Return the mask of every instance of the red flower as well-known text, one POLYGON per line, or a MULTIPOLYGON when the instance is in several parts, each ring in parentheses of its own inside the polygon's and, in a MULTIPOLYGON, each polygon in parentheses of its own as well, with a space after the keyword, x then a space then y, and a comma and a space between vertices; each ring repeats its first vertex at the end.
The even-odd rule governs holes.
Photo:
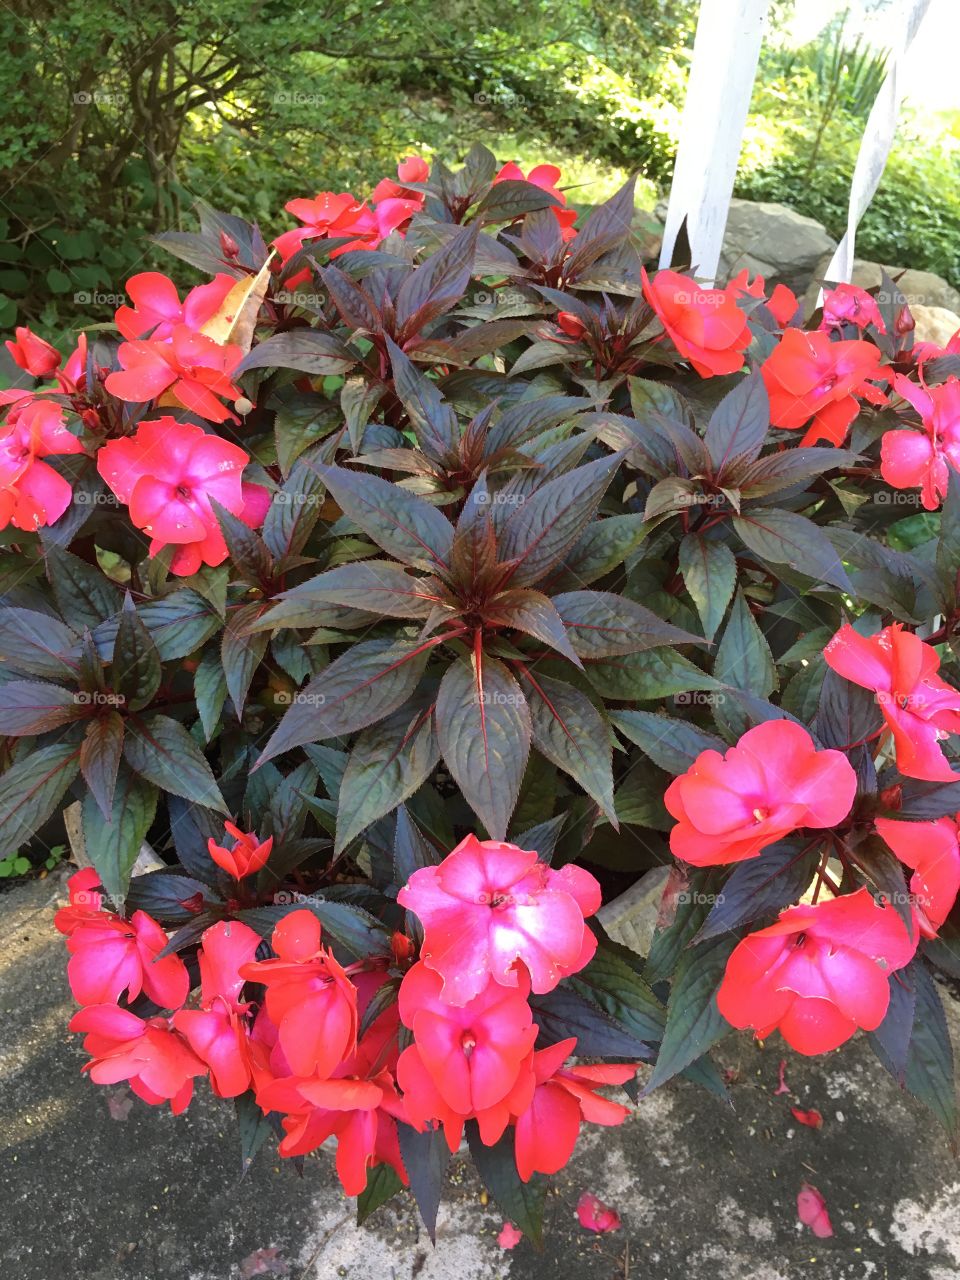
POLYGON ((97 1084, 111 1084, 127 1080, 135 1094, 153 1106, 169 1100, 173 1114, 180 1114, 189 1105, 193 1089, 193 1078, 206 1074, 206 1067, 166 1019, 157 1017, 144 1020, 111 1004, 100 1004, 81 1009, 70 1021, 69 1030, 87 1033, 83 1047, 93 1060, 83 1068, 97 1084))
POLYGON ((404 977, 399 994, 400 1018, 412 1031, 420 1059, 448 1108, 465 1116, 491 1107, 503 1100, 515 1084, 538 1033, 527 1000, 528 987, 506 988, 491 980, 483 992, 460 1007, 443 1002, 443 980, 421 961, 412 967, 404 977))
POLYGON ((239 921, 223 921, 204 931, 198 956, 201 975, 201 1009, 180 1010, 172 1017, 173 1027, 181 1032, 193 1051, 209 1067, 212 1090, 220 1097, 237 1097, 251 1086, 251 1070, 246 1045, 247 1030, 246 1015, 247 1006, 240 1003, 239 994, 244 982, 240 968, 253 960, 260 942, 259 935, 239 921))
POLYGON ((131 1003, 142 992, 163 1008, 178 1008, 186 999, 190 986, 187 970, 181 958, 175 954, 157 958, 169 941, 165 932, 146 912, 136 911, 128 922, 99 907, 100 895, 93 890, 98 881, 95 870, 86 869, 72 876, 69 883, 70 906, 57 912, 54 922, 57 929, 67 935, 70 955, 67 972, 71 990, 78 1003, 89 1005, 116 1004, 124 992, 131 1003))
POLYGON ((829 666, 854 684, 876 691, 882 715, 894 737, 897 769, 907 777, 935 781, 953 781, 958 775, 947 762, 939 741, 948 734, 960 732, 960 693, 937 676, 940 660, 934 648, 895 623, 869 638, 861 636, 846 623, 830 641, 824 651, 824 658, 829 666))
POLYGON ((585 331, 585 325, 577 316, 570 312, 566 311, 560 311, 557 316, 557 325, 564 333, 574 339, 579 339, 585 331))
POLYGON ((389 198, 399 198, 416 201, 421 208, 424 200, 423 193, 407 187, 407 183, 426 183, 430 174, 430 167, 426 160, 414 154, 400 161, 397 167, 398 183, 388 178, 381 179, 371 194, 371 200, 375 204, 389 198))
POLYGON ((856 790, 856 775, 845 755, 838 750, 818 750, 807 730, 792 722, 779 720, 765 722, 749 730, 723 755, 713 749, 702 752, 687 771, 670 784, 663 799, 669 813, 678 820, 670 835, 671 851, 678 857, 697 866, 732 863, 757 856, 761 850, 799 827, 832 828, 849 813, 856 790))
POLYGON ((260 485, 242 484, 241 474, 250 457, 239 447, 206 432, 197 424, 177 422, 173 417, 167 416, 140 423, 134 436, 108 442, 98 453, 97 468, 114 494, 128 506, 132 524, 151 535, 150 554, 155 555, 166 545, 177 546, 170 570, 179 575, 196 573, 201 564, 216 566, 227 558, 228 551, 211 504, 211 497, 252 527, 263 521, 270 493, 260 485))
POLYGON ((66 428, 64 408, 52 402, 26 394, 14 401, 0 430, 0 530, 12 523, 16 528, 32 531, 55 522, 70 505, 72 490, 68 481, 42 459, 54 455, 82 454, 84 450, 79 440, 66 428))
POLYGON ((562 240, 567 242, 576 236, 574 224, 578 215, 575 210, 562 207, 566 205, 566 196, 556 187, 562 176, 561 170, 552 164, 541 164, 533 167, 526 176, 516 162, 509 162, 502 166, 493 180, 494 185, 505 180, 518 181, 527 181, 552 195, 559 201, 559 205, 551 206, 554 215, 560 227, 562 240))
POLYGON ((621 1219, 618 1213, 603 1202, 595 1195, 589 1192, 585 1192, 579 1197, 576 1213, 581 1226, 596 1233, 605 1233, 621 1229, 622 1224, 621 1219))
POLYGON ((921 417, 921 429, 904 428, 886 432, 881 439, 881 476, 894 488, 920 487, 922 504, 926 510, 936 510, 947 493, 950 467, 960 473, 960 380, 953 376, 941 384, 930 388, 914 383, 897 373, 893 381, 895 391, 915 408, 921 417))
POLYGON ((848 283, 841 283, 831 289, 825 290, 820 329, 826 330, 840 330, 846 325, 852 325, 861 331, 872 325, 881 333, 887 332, 876 300, 863 289, 848 283))
POLYGON ((167 392, 182 406, 213 422, 238 419, 217 398, 235 401, 241 396, 241 390, 229 378, 242 356, 241 347, 229 344, 222 345, 182 324, 174 325, 169 340, 137 340, 121 344, 117 355, 123 370, 108 374, 104 384, 107 391, 122 400, 140 403, 151 401, 167 392))
POLYGON ((522 1180, 526 1183, 535 1172, 550 1174, 558 1172, 568 1161, 575 1147, 581 1122, 586 1121, 607 1126, 620 1125, 629 1113, 627 1108, 598 1095, 597 1089, 605 1085, 622 1084, 634 1076, 637 1066, 629 1064, 609 1064, 563 1068, 563 1064, 575 1047, 576 1039, 568 1039, 534 1054, 534 1071, 536 1086, 532 1102, 516 1119, 515 1150, 517 1169, 522 1180))
POLYGON ((526 966, 535 993, 551 991, 564 976, 585 967, 596 949, 596 939, 583 921, 600 907, 600 888, 592 874, 570 863, 555 872, 540 861, 535 853, 501 841, 480 841, 470 834, 439 865, 418 869, 398 895, 398 902, 419 916, 424 926, 425 937, 422 954, 425 965, 442 976, 444 1002, 463 1005, 485 989, 489 976, 505 987, 517 987, 520 981, 519 967, 526 966))
POLYGON ((806 1056, 829 1051, 848 1040, 858 1028, 873 1030, 882 1022, 889 1004, 889 973, 908 964, 916 949, 916 940, 909 937, 899 914, 889 905, 878 906, 865 887, 854 893, 811 906, 799 905, 782 912, 776 924, 745 937, 732 952, 716 1000, 720 1012, 735 1028, 755 1027, 757 1038, 764 1039, 777 1028, 790 1046, 806 1056))
POLYGON ((293 199, 284 207, 302 222, 303 226, 284 233, 272 242, 285 264, 307 241, 325 237, 333 238, 352 237, 349 242, 339 246, 331 252, 331 259, 355 249, 374 249, 392 232, 402 227, 423 204, 423 193, 412 193, 404 197, 392 195, 380 199, 374 208, 358 202, 348 193, 336 194, 324 191, 314 199, 293 199))
POLYGON ((50 344, 35 334, 27 327, 16 327, 15 332, 15 341, 7 340, 5 344, 15 363, 21 368, 36 378, 50 378, 60 366, 61 360, 60 353, 50 344))
POLYGON ((682 357, 687 359, 702 378, 734 372, 742 368, 744 361, 743 351, 750 345, 751 337, 746 316, 737 304, 738 288, 732 285, 726 289, 703 288, 694 280, 671 270, 660 270, 652 279, 642 269, 643 294, 660 319, 666 333, 682 357))
POLYGON ((219 272, 210 283, 192 288, 181 304, 176 286, 168 277, 158 272, 144 272, 129 278, 126 289, 135 306, 120 306, 115 315, 115 322, 121 334, 131 342, 149 334, 154 341, 170 339, 175 328, 181 325, 198 332, 206 322, 214 316, 237 280, 229 274, 219 272))
POLYGON ((757 275, 752 283, 748 283, 748 270, 744 267, 737 275, 729 281, 728 288, 738 297, 742 294, 763 300, 767 308, 781 329, 787 326, 797 315, 799 304, 795 294, 784 284, 777 284, 768 300, 765 296, 765 282, 762 276, 757 275))
POLYGON ((877 831, 897 857, 915 872, 909 883, 920 933, 929 938, 936 937, 939 929, 950 912, 960 890, 960 826, 956 817, 943 817, 929 822, 914 822, 878 818, 875 823, 877 831))
POLYGON ((761 372, 770 397, 771 421, 776 426, 796 430, 810 423, 800 443, 806 446, 822 439, 840 446, 860 408, 857 396, 865 397, 873 403, 884 403, 885 396, 877 389, 866 381, 883 377, 879 350, 870 343, 859 340, 832 342, 826 333, 788 328, 762 367, 761 372))
POLYGON ((273 836, 268 837, 264 842, 258 842, 256 835, 252 833, 245 834, 231 822, 224 822, 226 833, 234 837, 236 843, 230 850, 216 843, 212 837, 208 841, 208 851, 212 859, 237 881, 258 871, 266 864, 273 846, 273 836))
POLYGON ((285 916, 274 928, 272 943, 277 958, 243 964, 240 969, 241 977, 266 985, 266 1011, 278 1029, 279 1044, 295 1075, 328 1078, 355 1048, 357 1035, 357 991, 331 953, 321 947, 321 926, 316 916, 305 908, 285 916))

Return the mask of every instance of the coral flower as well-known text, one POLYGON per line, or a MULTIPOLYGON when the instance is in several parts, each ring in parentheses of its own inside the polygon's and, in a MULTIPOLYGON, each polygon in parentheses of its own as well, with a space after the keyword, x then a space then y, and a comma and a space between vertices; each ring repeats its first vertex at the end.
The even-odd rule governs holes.
POLYGON ((98 881, 96 873, 86 869, 72 876, 69 885, 71 905, 57 912, 54 922, 57 929, 67 935, 70 958, 67 971, 71 989, 78 1003, 92 1005, 116 1003, 125 991, 129 1001, 135 1000, 142 991, 160 1007, 177 1009, 186 999, 190 986, 187 970, 181 958, 174 953, 157 959, 168 943, 167 933, 146 912, 136 911, 128 922, 99 907, 100 895, 93 890, 98 881))
POLYGON ((415 201, 422 207, 424 197, 423 193, 407 187, 407 183, 426 183, 430 174, 430 167, 426 160, 421 157, 414 155, 400 161, 397 167, 398 182, 388 178, 381 179, 371 194, 371 200, 375 205, 386 199, 397 198, 415 201))
POLYGON ((218 273, 211 282, 191 289, 181 304, 176 286, 171 279, 159 272, 143 272, 127 280, 126 291, 135 306, 121 306, 114 315, 117 328, 126 339, 134 341, 148 335, 155 340, 168 340, 176 327, 183 325, 196 332, 214 316, 237 281, 228 273, 218 273))
POLYGON ((79 440, 66 428, 64 408, 48 400, 25 396, 14 401, 0 430, 0 530, 12 523, 16 528, 32 531, 55 522, 69 506, 72 496, 70 483, 43 459, 53 455, 83 454, 84 450, 79 440))
POLYGON ((899 374, 893 380, 894 390, 915 408, 921 417, 921 429, 903 428, 886 432, 881 439, 881 475, 888 484, 897 489, 920 487, 922 506, 928 510, 936 510, 947 493, 950 468, 960 473, 960 380, 953 376, 935 387, 920 386, 899 374))
POLYGON ((889 974, 909 963, 916 949, 916 939, 909 937, 903 922, 892 905, 878 906, 865 887, 854 893, 811 906, 801 905, 784 910, 776 924, 747 936, 731 953, 717 997, 719 1012, 737 1028, 755 1027, 757 1038, 766 1038, 777 1028, 791 1047, 807 1056, 828 1051, 847 1041, 858 1028, 873 1030, 882 1022, 889 1004, 889 974))
POLYGON ((242 484, 241 474, 250 457, 236 445, 207 433, 196 424, 177 422, 173 417, 167 416, 140 423, 134 436, 110 441, 98 452, 97 464, 100 474, 117 497, 129 505, 132 524, 151 535, 150 554, 155 556, 166 544, 177 547, 170 570, 179 575, 196 573, 201 564, 220 565, 229 553, 210 500, 214 499, 250 526, 261 524, 269 502, 269 492, 260 485, 242 484))
POLYGON ((704 378, 735 372, 743 367, 745 350, 750 344, 751 336, 745 313, 737 304, 738 286, 732 285, 726 289, 704 288, 693 279, 671 270, 661 270, 651 279, 643 269, 642 276, 644 296, 656 313, 679 354, 704 378))
POLYGON ((800 305, 795 295, 784 283, 777 284, 768 299, 765 295, 765 282, 763 277, 758 275, 749 284, 748 271, 746 267, 729 281, 728 290, 735 291, 736 296, 743 294, 763 301, 780 328, 784 328, 797 314, 800 305))
POLYGON ((259 842, 255 833, 244 833, 231 822, 224 822, 225 831, 234 838, 235 844, 231 850, 220 845, 211 837, 208 841, 208 851, 212 859, 237 881, 258 871, 266 864, 273 846, 273 836, 268 837, 265 841, 259 842))
POLYGON ((596 1233, 604 1233, 619 1230, 622 1225, 620 1215, 613 1209, 608 1206, 592 1193, 584 1192, 578 1201, 576 1212, 581 1226, 596 1233))
POLYGON ((935 781, 952 781, 959 776, 948 763, 939 742, 949 734, 960 732, 960 693, 936 675, 941 661, 934 648, 896 623, 868 638, 861 636, 848 624, 844 624, 824 649, 824 658, 831 668, 853 683, 876 692, 883 717, 894 738, 897 768, 907 777, 935 781))
POLYGON ((84 1068, 97 1084, 112 1084, 127 1080, 135 1094, 153 1106, 169 1100, 173 1114, 180 1114, 189 1105, 193 1089, 193 1078, 206 1074, 207 1068, 165 1018, 142 1019, 113 1005, 105 1004, 87 1007, 75 1014, 69 1024, 69 1030, 87 1033, 83 1048, 93 1059, 84 1068))
POLYGON ((426 966, 442 975, 444 1002, 463 1006, 486 988, 488 977, 507 987, 519 986, 518 964, 526 967, 535 993, 551 991, 563 977, 584 967, 595 952, 596 941, 583 919, 598 910, 601 900, 598 882, 587 871, 570 864, 555 872, 539 860, 536 853, 501 841, 480 841, 470 834, 439 865, 418 869, 398 895, 398 902, 415 913, 423 923, 425 936, 422 953, 426 966))
POLYGON ((261 938, 252 929, 238 921, 222 921, 205 931, 198 955, 201 977, 201 1009, 181 1010, 173 1015, 173 1025, 184 1037, 197 1056, 209 1067, 212 1090, 220 1097, 235 1097, 247 1090, 251 1081, 251 1070, 245 1044, 247 1033, 246 1006, 240 1003, 239 994, 244 982, 239 969, 254 959, 261 938))
POLYGON ((536 1086, 532 1102, 516 1119, 515 1150, 517 1169, 522 1180, 526 1183, 535 1172, 555 1174, 567 1163, 575 1147, 581 1122, 586 1121, 606 1126, 620 1125, 629 1113, 627 1108, 600 1096, 596 1091, 602 1086, 623 1084, 636 1074, 635 1064, 606 1064, 565 1068, 563 1064, 576 1046, 576 1038, 563 1041, 535 1053, 533 1066, 536 1086))
POLYGON ((266 1010, 278 1029, 279 1044, 295 1075, 328 1078, 355 1048, 357 1035, 357 991, 331 953, 321 947, 321 924, 313 912, 303 909, 288 914, 275 927, 271 943, 278 958, 242 964, 240 971, 241 977, 266 985, 266 1010))
POLYGON ((848 815, 856 792, 856 775, 845 755, 838 750, 818 750, 804 727, 783 720, 765 722, 747 731, 724 755, 714 750, 703 751, 686 772, 671 783, 663 798, 669 813, 678 820, 670 835, 671 850, 677 857, 699 866, 737 862, 756 856, 763 849, 799 827, 833 828, 848 815))
POLYGON ((875 822, 877 832, 899 859, 914 871, 910 881, 910 888, 920 932, 926 937, 933 938, 949 914, 960 890, 960 826, 956 817, 944 817, 928 822, 913 822, 878 818, 875 822))
POLYGON ((167 340, 136 340, 121 344, 117 355, 123 370, 108 374, 104 384, 107 391, 122 400, 140 403, 149 402, 167 392, 183 407, 212 422, 236 421, 236 417, 221 402, 221 398, 236 402, 242 391, 231 380, 230 375, 242 357, 241 347, 229 344, 223 345, 183 324, 174 325, 167 340))
POLYGON ((7 340, 5 344, 15 363, 21 368, 36 378, 50 378, 60 366, 61 360, 60 353, 50 344, 35 334, 27 327, 16 327, 15 332, 15 341, 7 340))
POLYGON ((462 1006, 453 1006, 442 1000, 443 981, 421 961, 408 970, 401 985, 399 997, 400 1017, 413 1032, 419 1055, 447 1106, 464 1115, 492 1107, 510 1093, 538 1034, 527 999, 527 983, 517 988, 505 987, 490 979, 484 991, 462 1006))
POLYGON ((780 341, 763 365, 761 371, 770 399, 771 421, 776 426, 796 430, 808 424, 800 445, 811 445, 821 439, 840 446, 860 408, 857 397, 861 396, 876 404, 885 403, 885 395, 866 380, 883 378, 880 351, 870 343, 858 340, 832 342, 828 334, 820 331, 808 332, 793 328, 785 331, 780 341))
POLYGON ((505 180, 518 181, 526 181, 555 197, 560 203, 551 207, 560 228, 563 242, 574 238, 576 234, 574 224, 578 215, 575 210, 566 208, 566 196, 557 188, 562 176, 560 168, 550 164, 535 165, 526 176, 516 162, 509 162, 502 166, 493 180, 494 185, 505 180))

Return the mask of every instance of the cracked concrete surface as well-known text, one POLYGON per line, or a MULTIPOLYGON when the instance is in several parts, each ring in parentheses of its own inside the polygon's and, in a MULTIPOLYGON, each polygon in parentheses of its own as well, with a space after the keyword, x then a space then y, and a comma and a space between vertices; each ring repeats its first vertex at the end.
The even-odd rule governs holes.
MULTIPOLYGON (((65 949, 51 922, 63 885, 56 879, 20 885, 0 897, 4 944, 0 962, 0 1274, 25 1280, 245 1280, 259 1275, 301 1280, 616 1280, 956 1280, 960 1275, 960 1168, 933 1120, 888 1078, 863 1039, 813 1062, 731 1035, 718 1054, 731 1079, 732 1108, 686 1082, 669 1085, 642 1102, 621 1130, 584 1129, 576 1155, 548 1198, 546 1249, 539 1255, 525 1241, 508 1253, 495 1240, 503 1221, 465 1161, 455 1160, 434 1250, 405 1195, 380 1209, 360 1231, 353 1224, 352 1204, 341 1197, 327 1153, 307 1160, 303 1179, 265 1150, 242 1182, 231 1110, 202 1087, 184 1118, 133 1100, 124 1087, 100 1089, 79 1076, 83 1054, 65 1027, 73 1007, 64 976, 65 949), (582 1190, 592 1191, 620 1211, 623 1230, 599 1238, 580 1229, 573 1209, 582 1190), (836 1235, 818 1241, 796 1219, 796 1192, 806 1180, 825 1196, 836 1235), (819 1132, 794 1121, 789 1106, 820 1109, 825 1123, 819 1132), (791 1097, 775 1095, 779 1057, 786 1056, 791 1097)), ((956 1005, 949 1001, 952 1026, 960 1026, 956 1005)))

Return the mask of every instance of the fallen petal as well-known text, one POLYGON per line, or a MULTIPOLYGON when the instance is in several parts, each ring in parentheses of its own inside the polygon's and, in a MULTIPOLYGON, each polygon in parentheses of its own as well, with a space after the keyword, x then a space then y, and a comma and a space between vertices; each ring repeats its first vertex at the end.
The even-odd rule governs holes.
POLYGON ((622 1224, 619 1214, 590 1192, 584 1192, 579 1199, 576 1212, 581 1226, 588 1230, 600 1233, 604 1233, 620 1229, 622 1224))
POLYGON ((809 1184, 803 1183, 797 1197, 797 1209, 799 1220, 811 1229, 814 1235, 820 1238, 832 1237, 834 1233, 824 1198, 816 1188, 809 1184))

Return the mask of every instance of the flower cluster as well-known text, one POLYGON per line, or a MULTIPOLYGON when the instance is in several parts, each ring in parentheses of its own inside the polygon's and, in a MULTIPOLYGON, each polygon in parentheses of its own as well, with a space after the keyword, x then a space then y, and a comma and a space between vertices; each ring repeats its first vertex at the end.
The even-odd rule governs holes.
MULTIPOLYGON (((547 992, 589 962, 597 944, 584 919, 599 907, 599 886, 590 874, 571 865, 555 872, 528 850, 470 836, 439 864, 416 871, 399 897, 423 924, 422 958, 410 964, 412 946, 393 947, 405 965, 397 999, 367 1016, 391 980, 383 963, 372 959, 343 967, 322 940, 321 921, 308 909, 291 910, 273 927, 270 958, 257 960, 260 936, 238 919, 222 920, 203 931, 198 950, 200 986, 196 1007, 186 1007, 191 984, 183 959, 167 949, 167 934, 147 913, 136 910, 129 921, 103 908, 95 870, 80 870, 70 880, 70 905, 57 913, 56 927, 68 937, 70 987, 82 1007, 70 1028, 84 1033, 90 1075, 98 1084, 127 1080, 139 1097, 152 1104, 169 1101, 175 1114, 187 1108, 196 1077, 208 1076, 214 1094, 229 1099, 251 1090, 262 1112, 282 1116, 281 1156, 302 1156, 335 1136, 338 1173, 347 1195, 363 1192, 370 1167, 385 1162, 407 1184, 398 1138, 398 1121, 422 1132, 440 1125, 453 1152, 468 1121, 476 1121, 482 1143, 494 1146, 512 1125, 518 1177, 557 1172, 571 1156, 582 1121, 619 1125, 628 1110, 598 1094, 600 1087, 628 1082, 637 1068, 623 1064, 570 1064, 575 1037, 539 1049, 529 995, 547 992), (141 994, 166 1013, 137 1013, 130 1007, 141 994), (401 1053, 401 1023, 413 1036, 401 1053)), ((231 852, 210 839, 210 855, 237 880, 267 861, 272 844, 226 824, 236 843, 231 852)))

